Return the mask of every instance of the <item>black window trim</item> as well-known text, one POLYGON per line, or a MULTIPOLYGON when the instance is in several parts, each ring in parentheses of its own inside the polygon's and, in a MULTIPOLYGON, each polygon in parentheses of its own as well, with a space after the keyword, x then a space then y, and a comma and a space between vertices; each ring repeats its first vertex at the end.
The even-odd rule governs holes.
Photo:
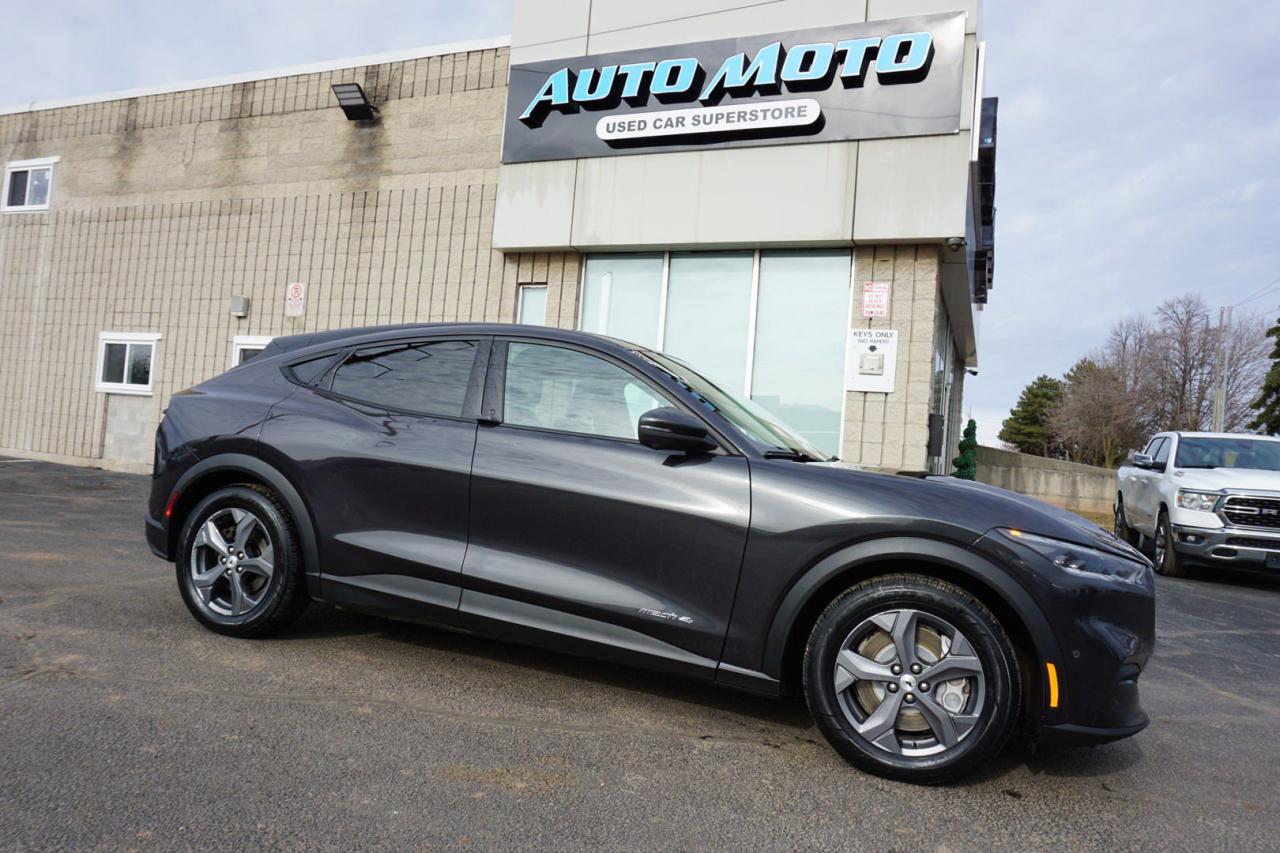
POLYGON ((638 439, 508 423, 505 420, 505 387, 508 343, 523 343, 546 346, 575 351, 599 358, 624 370, 673 407, 697 418, 707 428, 709 435, 720 445, 714 453, 728 455, 745 456, 729 437, 674 393, 613 354, 577 343, 545 338, 517 336, 494 337, 488 357, 491 367, 485 377, 480 422, 488 425, 528 431, 639 445, 638 439))
POLYGON ((323 353, 309 355, 305 358, 293 360, 287 367, 337 353, 338 357, 314 384, 308 385, 295 379, 289 370, 291 380, 325 398, 414 416, 463 422, 476 422, 479 418, 479 406, 492 343, 492 336, 464 334, 448 334, 426 335, 417 334, 362 342, 323 353), (440 414, 384 404, 345 395, 331 390, 332 382, 337 370, 357 351, 376 347, 450 341, 464 341, 476 343, 476 349, 465 395, 461 415, 440 414))

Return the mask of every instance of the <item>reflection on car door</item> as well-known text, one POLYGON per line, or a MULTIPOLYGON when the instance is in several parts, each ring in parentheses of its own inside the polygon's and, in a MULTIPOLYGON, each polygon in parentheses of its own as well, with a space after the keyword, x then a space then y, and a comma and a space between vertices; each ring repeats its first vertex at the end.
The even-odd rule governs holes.
MULTIPOLYGON (((1158 493, 1157 482, 1163 473, 1157 470, 1137 469, 1137 478, 1135 490, 1135 503, 1134 514, 1139 522, 1141 530, 1148 535, 1153 535, 1158 511, 1158 493)), ((1146 451, 1154 465, 1167 460, 1170 441, 1168 437, 1161 436, 1154 439, 1149 444, 1146 451)))
POLYGON ((471 489, 471 530, 465 565, 461 617, 463 626, 554 643, 572 652, 610 649, 611 653, 709 678, 720 655, 742 559, 749 520, 749 471, 746 459, 728 452, 688 456, 650 449, 637 442, 637 420, 646 410, 673 404, 660 390, 622 365, 596 353, 561 345, 512 340, 495 343, 484 407, 488 414, 491 396, 503 397, 496 422, 481 424, 477 439, 471 489))
POLYGON ((468 482, 476 432, 475 414, 488 339, 395 341, 359 348, 334 369, 321 388, 299 390, 277 406, 262 435, 264 450, 284 454, 303 482, 318 529, 324 596, 350 604, 363 604, 442 621, 455 621, 461 591, 459 580, 466 543, 468 482))

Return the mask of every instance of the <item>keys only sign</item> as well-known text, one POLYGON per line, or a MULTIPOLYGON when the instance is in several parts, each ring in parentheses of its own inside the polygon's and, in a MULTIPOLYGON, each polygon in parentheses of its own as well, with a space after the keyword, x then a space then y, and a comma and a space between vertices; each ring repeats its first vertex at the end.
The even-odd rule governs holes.
POLYGON ((851 391, 892 393, 895 389, 898 331, 883 329, 851 329, 846 368, 846 390, 851 391))
POLYGON ((511 163, 662 151, 947 134, 959 132, 961 114, 964 23, 963 12, 711 41, 515 65, 511 68, 503 146, 503 163, 511 163))

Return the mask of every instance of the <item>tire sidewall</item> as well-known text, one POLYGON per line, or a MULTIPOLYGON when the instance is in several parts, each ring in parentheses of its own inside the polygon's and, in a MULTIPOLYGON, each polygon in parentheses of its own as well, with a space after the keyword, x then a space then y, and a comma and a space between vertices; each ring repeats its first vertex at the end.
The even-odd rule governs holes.
POLYGON ((244 486, 234 486, 219 490, 203 499, 188 515, 181 529, 175 563, 179 588, 184 602, 193 615, 205 625, 225 633, 250 633, 258 626, 270 620, 277 610, 285 604, 285 589, 291 575, 296 569, 296 548, 291 521, 269 500, 260 492, 244 486), (250 511, 262 521, 273 550, 274 569, 262 604, 248 613, 237 616, 215 616, 207 612, 198 601, 191 573, 191 553, 197 532, 207 519, 218 512, 234 508, 250 511))
POLYGON ((953 596, 921 578, 919 583, 904 579, 859 585, 833 604, 814 627, 805 661, 805 693, 815 720, 836 749, 855 765, 904 781, 932 782, 947 781, 986 761, 1001 749, 1011 734, 1020 696, 1019 676, 1013 651, 1002 629, 979 603, 956 588, 953 596), (844 640, 862 621, 877 613, 902 608, 914 609, 947 620, 968 639, 982 664, 986 678, 986 693, 979 721, 959 745, 938 755, 919 757, 896 756, 869 743, 856 733, 841 707, 834 691, 835 659, 844 640))

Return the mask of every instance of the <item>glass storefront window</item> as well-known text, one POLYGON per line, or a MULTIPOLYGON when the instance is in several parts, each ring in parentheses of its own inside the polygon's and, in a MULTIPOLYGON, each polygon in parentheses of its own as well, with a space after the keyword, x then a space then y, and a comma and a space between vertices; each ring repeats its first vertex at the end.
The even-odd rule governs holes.
POLYGON ((663 283, 663 255, 603 255, 589 257, 585 267, 580 327, 585 331, 604 334, 647 347, 657 347, 659 343, 659 321, 663 283))
POLYGON ((849 324, 850 254, 842 251, 761 252, 751 398, 829 455, 839 454, 844 394, 844 365, 849 324))
POLYGON ((743 393, 828 455, 839 454, 844 396, 844 362, 848 336, 851 253, 845 250, 673 253, 664 261, 663 254, 589 256, 584 271, 580 329, 625 340, 678 357, 732 393, 743 393))
POLYGON ((695 366, 697 370, 715 382, 735 391, 743 390, 746 379, 747 350, 754 258, 751 252, 713 253, 673 254, 670 259, 665 331, 662 350, 695 366))

